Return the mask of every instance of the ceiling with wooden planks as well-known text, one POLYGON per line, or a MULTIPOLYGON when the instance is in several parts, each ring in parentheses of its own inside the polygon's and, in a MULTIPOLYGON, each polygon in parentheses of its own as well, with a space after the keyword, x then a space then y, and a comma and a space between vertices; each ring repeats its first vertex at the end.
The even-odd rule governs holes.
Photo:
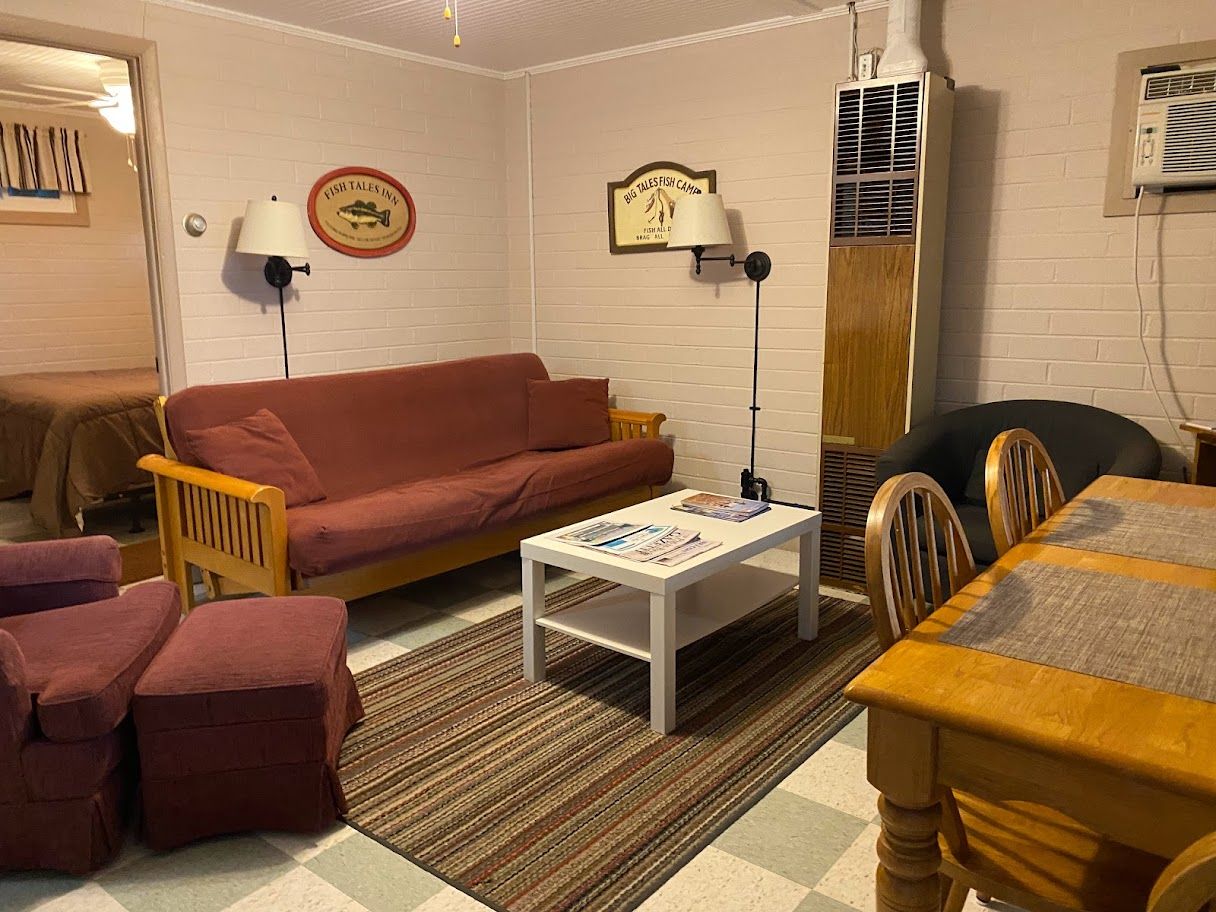
POLYGON ((499 72, 514 72, 559 61, 764 22, 799 18, 844 6, 841 0, 451 0, 459 17, 461 48, 452 47, 453 24, 443 18, 444 0, 205 0, 204 5, 499 72))
POLYGON ((12 105, 42 109, 62 110, 66 113, 90 113, 89 102, 104 94, 97 63, 109 59, 100 55, 17 42, 0 41, 0 106, 12 105))

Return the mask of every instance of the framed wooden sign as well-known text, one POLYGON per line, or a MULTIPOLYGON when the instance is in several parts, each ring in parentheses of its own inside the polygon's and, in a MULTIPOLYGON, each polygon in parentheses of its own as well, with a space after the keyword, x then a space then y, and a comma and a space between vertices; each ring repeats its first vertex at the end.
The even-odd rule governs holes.
POLYGON ((308 200, 308 216, 313 230, 326 245, 347 255, 357 257, 381 257, 397 252, 408 244, 416 229, 416 210, 411 195, 399 181, 384 172, 369 167, 348 167, 331 171, 320 178, 313 187, 308 200))
POLYGON ((642 166, 622 181, 608 182, 609 246, 613 254, 646 252, 665 249, 675 206, 681 196, 716 192, 716 171, 694 171, 675 162, 657 161, 642 166))

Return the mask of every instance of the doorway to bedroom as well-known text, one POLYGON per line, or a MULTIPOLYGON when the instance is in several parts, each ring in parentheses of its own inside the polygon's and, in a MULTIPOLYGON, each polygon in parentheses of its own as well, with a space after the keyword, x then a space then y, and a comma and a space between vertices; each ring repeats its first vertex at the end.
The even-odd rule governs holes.
POLYGON ((140 456, 161 450, 154 403, 162 388, 158 362, 131 72, 126 59, 0 39, 0 541, 25 541, 102 533, 157 557, 156 513, 149 477, 134 465, 140 456))

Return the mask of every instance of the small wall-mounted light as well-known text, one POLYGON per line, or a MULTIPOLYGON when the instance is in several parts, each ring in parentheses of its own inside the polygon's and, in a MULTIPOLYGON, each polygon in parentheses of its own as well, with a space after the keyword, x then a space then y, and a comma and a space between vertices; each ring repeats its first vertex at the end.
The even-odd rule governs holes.
POLYGON ((695 254, 696 274, 701 275, 703 261, 723 261, 732 266, 743 265, 745 274, 756 283, 763 281, 771 272, 772 263, 768 255, 761 251, 752 252, 741 262, 734 255, 710 257, 703 256, 707 247, 732 245, 733 241, 722 196, 713 192, 685 196, 677 202, 667 244, 668 249, 689 249, 695 254))
POLYGON ((286 257, 306 258, 308 253, 301 209, 295 204, 278 201, 275 195, 270 200, 249 201, 236 250, 239 253, 267 256, 267 260, 263 273, 267 283, 278 289, 282 333, 285 377, 290 377, 288 358, 283 289, 290 284, 294 273, 312 274, 310 265, 292 266, 286 257))
POLYGON ((703 261, 727 261, 731 267, 742 265, 745 273, 755 284, 755 325, 753 341, 753 374, 751 412, 751 436, 749 465, 740 472, 741 496, 748 499, 769 501, 770 489, 767 480, 755 474, 756 431, 758 407, 758 368, 761 283, 771 274, 772 259, 762 251, 751 252, 740 262, 733 253, 728 256, 704 256, 706 248, 729 245, 733 242, 722 196, 713 192, 684 196, 676 203, 667 245, 669 249, 690 249, 694 255, 696 274, 701 274, 703 261))

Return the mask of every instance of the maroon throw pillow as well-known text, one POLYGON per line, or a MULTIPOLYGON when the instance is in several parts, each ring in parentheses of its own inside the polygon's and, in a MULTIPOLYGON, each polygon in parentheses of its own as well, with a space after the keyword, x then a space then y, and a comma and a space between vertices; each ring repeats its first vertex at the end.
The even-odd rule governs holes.
POLYGON ((187 445, 205 468, 256 483, 278 487, 284 491, 287 508, 324 500, 326 494, 315 471, 288 430, 275 414, 266 409, 261 409, 252 415, 220 426, 186 432, 187 445))
POLYGON ((608 379, 575 378, 561 381, 528 379, 528 448, 535 450, 564 449, 594 445, 610 440, 608 393, 608 379))

